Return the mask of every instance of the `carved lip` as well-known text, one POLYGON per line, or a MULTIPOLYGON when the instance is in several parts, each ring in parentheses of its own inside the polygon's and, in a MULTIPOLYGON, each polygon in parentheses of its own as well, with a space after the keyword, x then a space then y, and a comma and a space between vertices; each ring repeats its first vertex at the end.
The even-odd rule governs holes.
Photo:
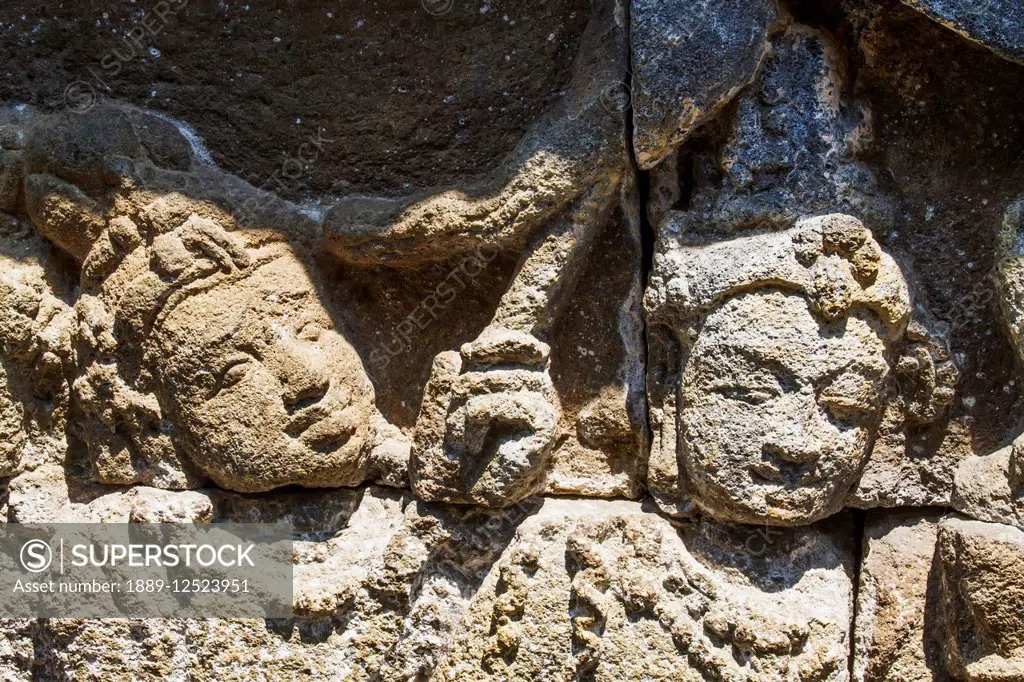
POLYGON ((317 404, 300 410, 292 416, 286 427, 286 431, 288 435, 294 438, 298 438, 311 427, 329 416, 329 412, 323 405, 317 404))
POLYGON ((333 451, 343 446, 355 432, 356 428, 350 419, 343 418, 349 407, 335 400, 322 400, 300 410, 294 415, 285 429, 287 434, 293 438, 302 442, 304 446, 323 452, 333 451))
POLYGON ((749 470, 753 477, 765 483, 786 488, 794 488, 813 484, 820 480, 815 463, 801 464, 777 463, 766 461, 762 461, 751 466, 749 470))

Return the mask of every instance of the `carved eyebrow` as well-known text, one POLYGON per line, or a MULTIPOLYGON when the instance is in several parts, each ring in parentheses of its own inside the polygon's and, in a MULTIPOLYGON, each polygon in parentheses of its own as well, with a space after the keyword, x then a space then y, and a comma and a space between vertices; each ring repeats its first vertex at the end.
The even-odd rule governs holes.
POLYGON ((755 348, 749 348, 726 344, 725 349, 758 367, 767 369, 783 384, 783 388, 801 381, 802 377, 798 372, 788 367, 776 358, 767 356, 755 348))

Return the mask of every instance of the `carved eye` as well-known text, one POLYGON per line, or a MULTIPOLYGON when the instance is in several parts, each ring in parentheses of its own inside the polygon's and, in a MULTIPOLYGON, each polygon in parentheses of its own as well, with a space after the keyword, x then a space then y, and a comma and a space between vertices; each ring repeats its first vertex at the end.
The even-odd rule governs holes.
POLYGON ((251 362, 248 358, 238 358, 228 363, 225 368, 221 371, 219 380, 215 389, 211 395, 211 398, 239 383, 246 377, 249 371, 251 362))
POLYGON ((716 391, 728 399, 754 405, 758 405, 766 402, 776 397, 780 394, 766 386, 741 386, 731 385, 717 388, 716 391))

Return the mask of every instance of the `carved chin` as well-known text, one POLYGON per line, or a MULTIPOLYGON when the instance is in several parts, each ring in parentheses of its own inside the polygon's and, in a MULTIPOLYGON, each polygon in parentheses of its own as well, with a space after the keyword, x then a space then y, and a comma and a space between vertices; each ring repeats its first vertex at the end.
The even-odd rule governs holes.
POLYGON ((690 479, 694 503, 704 511, 720 521, 739 523, 790 526, 804 525, 818 521, 836 512, 841 508, 844 495, 832 485, 784 483, 767 482, 751 470, 729 476, 694 476, 691 470, 690 479))

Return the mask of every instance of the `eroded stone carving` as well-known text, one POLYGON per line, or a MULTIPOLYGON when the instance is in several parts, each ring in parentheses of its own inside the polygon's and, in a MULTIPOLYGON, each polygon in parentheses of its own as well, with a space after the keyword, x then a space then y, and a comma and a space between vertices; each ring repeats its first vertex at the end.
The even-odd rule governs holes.
MULTIPOLYGON (((930 163, 934 151, 905 133, 876 146, 869 100, 885 125, 913 127, 936 74, 913 59, 882 60, 904 20, 943 34, 900 3, 662 2, 597 2, 564 90, 529 106, 543 112, 497 167, 402 196, 311 196, 299 207, 215 168, 180 123, 111 101, 81 115, 45 115, 25 106, 0 112, 0 517, 16 522, 296 522, 294 621, 7 622, 0 629, 0 677, 62 679, 620 680, 783 680, 862 681, 1024 680, 1020 601, 1024 516, 1024 440, 957 465, 964 452, 980 451, 957 391, 959 354, 971 354, 949 308, 932 311, 909 265, 932 259, 932 273, 965 254, 929 245, 921 259, 910 252, 925 232, 939 243, 955 223, 928 232, 933 210, 915 206, 894 143, 930 163), (859 556, 842 506, 950 506, 979 520, 941 519, 936 511, 869 512, 859 556), (646 208, 657 241, 646 304, 650 358, 642 352, 640 220, 646 208), (449 301, 437 286, 452 262, 466 297, 449 301), (553 498, 558 495, 639 499, 647 483, 661 509, 675 520, 635 501, 553 498), (648 471, 644 397, 649 397, 655 440, 648 471), (631 83, 634 159, 630 159, 624 84, 631 83), (646 207, 637 192, 634 163, 650 173, 646 207), (357 324, 391 306, 399 325, 357 324), (386 279, 426 292, 391 299, 386 279), (382 370, 416 354, 419 371, 382 370), (488 291, 465 266, 491 271, 488 291), (63 289, 53 274, 68 271, 77 284, 63 289), (78 441, 86 445, 89 472, 79 469, 78 441), (39 235, 64 253, 53 264, 39 235), (423 310, 438 326, 422 333, 423 310), (953 409, 958 429, 941 423, 953 409)), ((1000 304, 1024 361, 1024 268, 1019 268, 1023 203, 1011 207, 999 243, 1000 304)), ((956 0, 903 0, 1008 54, 1000 3, 962 19, 956 0)), ((1005 110, 970 123, 1001 141, 1016 119, 1005 110)), ((421 164, 380 184, 383 193, 429 175, 421 164)), ((1021 404, 996 400, 1009 429, 1021 404)), ((525 21, 513 2, 502 22, 525 21)), ((987 232, 971 226, 957 244, 987 232)))
POLYGON ((687 162, 691 176, 680 188, 679 171, 672 157, 652 172, 654 186, 676 185, 657 195, 648 210, 656 227, 664 220, 664 210, 679 202, 685 190, 689 229, 727 234, 766 225, 786 227, 802 216, 838 211, 858 216, 872 228, 892 225, 893 202, 880 191, 874 172, 858 158, 871 147, 872 127, 870 108, 846 95, 849 86, 836 42, 828 33, 796 23, 772 37, 768 54, 753 81, 737 93, 722 123, 725 129, 714 149, 698 148, 687 162))
POLYGON ((22 478, 11 500, 19 522, 267 521, 288 517, 296 526, 295 622, 268 624, 263 620, 138 621, 137 636, 163 638, 166 648, 140 646, 121 621, 53 620, 24 635, 37 643, 65 637, 66 647, 43 646, 44 656, 28 663, 56 677, 73 672, 86 681, 138 674, 111 659, 89 661, 90 646, 67 646, 91 641, 117 652, 125 645, 135 653, 131 663, 194 679, 246 679, 270 672, 292 679, 410 680, 576 679, 580 676, 609 681, 647 677, 658 680, 761 679, 846 680, 852 606, 850 524, 836 522, 830 530, 731 527, 707 521, 680 529, 635 502, 553 499, 496 510, 423 503, 400 491, 371 486, 361 490, 307 491, 252 497, 220 490, 169 491, 84 484, 70 491, 58 467, 44 467, 22 478))
MULTIPOLYGON (((258 491, 289 484, 316 486, 354 485, 380 475, 402 480, 402 471, 382 472, 373 450, 401 440, 376 411, 372 387, 360 359, 326 307, 303 241, 316 234, 298 213, 272 229, 240 231, 231 215, 215 204, 153 188, 191 170, 196 161, 184 136, 160 119, 128 109, 103 107, 85 117, 64 114, 37 120, 26 133, 25 208, 40 231, 81 265, 81 294, 77 302, 77 366, 72 383, 75 429, 90 449, 98 481, 109 483, 148 483, 169 488, 194 487, 206 477, 231 490, 258 491)), ((230 196, 239 187, 211 169, 203 177, 210 195, 230 196)))
MULTIPOLYGON (((626 148, 625 108, 608 105, 606 89, 623 80, 627 46, 625 28, 611 3, 596 4, 578 56, 577 71, 566 96, 545 113, 497 171, 457 188, 399 199, 351 198, 340 201, 326 214, 325 248, 349 263, 386 262, 407 268, 452 252, 514 248, 522 251, 517 270, 487 327, 458 353, 446 352, 436 358, 417 422, 411 474, 413 487, 422 499, 500 506, 510 504, 544 488, 560 430, 564 431, 562 409, 552 383, 550 343, 554 327, 601 228, 623 197, 631 196, 633 184, 626 148)), ((635 365, 623 367, 630 376, 622 388, 631 407, 615 419, 631 424, 632 479, 642 466, 645 438, 637 419, 641 414, 635 365)), ((599 469, 582 476, 569 470, 556 485, 558 492, 608 488, 599 479, 616 480, 615 464, 599 464, 599 469)), ((640 490, 629 481, 611 485, 630 496, 640 490)), ((609 416, 613 410, 600 404, 586 412, 609 416)), ((583 413, 574 425, 579 432, 588 428, 583 413)))
MULTIPOLYGON (((762 230, 787 228, 806 216, 838 211, 855 217, 874 230, 877 238, 890 235, 898 217, 896 200, 887 191, 870 159, 877 131, 868 103, 850 96, 856 90, 841 46, 829 32, 785 20, 772 30, 753 36, 754 45, 767 38, 772 48, 756 69, 748 74, 749 84, 728 96, 731 101, 716 119, 689 131, 690 139, 651 170, 648 214, 660 238, 672 242, 681 234, 684 239, 709 241, 762 230)), ((963 431, 959 424, 947 425, 959 378, 950 346, 949 325, 929 312, 928 302, 908 269, 905 274, 914 285, 915 305, 906 331, 903 354, 894 365, 897 390, 885 392, 876 446, 856 486, 851 489, 848 504, 862 507, 948 504, 956 465, 963 456, 963 431), (960 441, 936 454, 937 445, 949 434, 948 442, 960 441)), ((692 46, 684 50, 683 64, 699 60, 704 53, 692 46)), ((637 128, 653 125, 638 117, 637 128)), ((723 25, 733 26, 730 13, 723 25)))
POLYGON ((496 568, 484 582, 434 677, 441 680, 533 679, 658 680, 757 679, 848 680, 846 666, 852 593, 845 567, 849 560, 843 545, 814 529, 777 531, 767 543, 755 528, 732 528, 708 522, 678 532, 659 516, 643 513, 632 503, 547 501, 540 513, 523 523, 496 568))
MULTIPOLYGON (((19 146, 4 157, 4 181, 14 205, 80 267, 73 430, 89 447, 98 481, 192 488, 208 478, 231 490, 256 491, 292 484, 315 486, 355 485, 371 478, 400 485, 408 480, 409 441, 379 413, 369 372, 343 319, 348 313, 345 302, 330 299, 316 260, 327 252, 354 267, 414 268, 464 252, 487 253, 482 268, 501 252, 522 252, 518 266, 488 325, 456 355, 441 354, 425 393, 416 434, 412 482, 421 498, 502 506, 543 490, 638 497, 646 449, 639 311, 639 267, 628 269, 614 347, 604 355, 619 367, 599 367, 602 385, 589 385, 581 373, 555 376, 551 344, 575 282, 587 276, 587 258, 610 224, 626 228, 627 257, 639 262, 640 249, 624 112, 602 96, 626 60, 626 34, 614 3, 597 4, 583 39, 575 79, 497 170, 452 189, 430 190, 405 198, 348 197, 329 200, 327 210, 303 208, 261 192, 212 166, 193 138, 164 117, 110 102, 85 113, 42 116, 25 107, 4 119, 4 130, 19 146), (573 393, 565 409, 560 395, 573 393)), ((382 354, 380 345, 367 353, 371 361, 382 354)))
POLYGON ((69 405, 67 377, 73 366, 72 334, 74 315, 66 300, 65 283, 54 271, 48 248, 26 222, 0 212, 0 478, 14 476, 25 466, 35 466, 44 461, 61 461, 66 451, 65 431, 69 405))
POLYGON ((514 353, 528 362, 546 362, 549 351, 545 344, 523 334, 506 334, 466 346, 462 353, 445 353, 436 358, 420 411, 416 435, 416 454, 410 471, 415 491, 424 499, 474 503, 500 507, 525 498, 542 485, 547 457, 554 442, 557 426, 557 397, 547 373, 530 370, 500 368, 501 361, 514 353), (497 364, 499 368, 462 372, 463 363, 497 364))
POLYGON ((806 524, 838 511, 864 464, 880 415, 881 401, 910 312, 909 290, 899 268, 858 220, 837 213, 800 222, 790 230, 704 245, 687 245, 685 233, 670 240, 671 222, 656 259, 646 303, 649 319, 662 330, 652 333, 652 363, 649 385, 656 436, 650 464, 649 487, 665 510, 684 512, 689 501, 721 520, 788 525, 806 524))

